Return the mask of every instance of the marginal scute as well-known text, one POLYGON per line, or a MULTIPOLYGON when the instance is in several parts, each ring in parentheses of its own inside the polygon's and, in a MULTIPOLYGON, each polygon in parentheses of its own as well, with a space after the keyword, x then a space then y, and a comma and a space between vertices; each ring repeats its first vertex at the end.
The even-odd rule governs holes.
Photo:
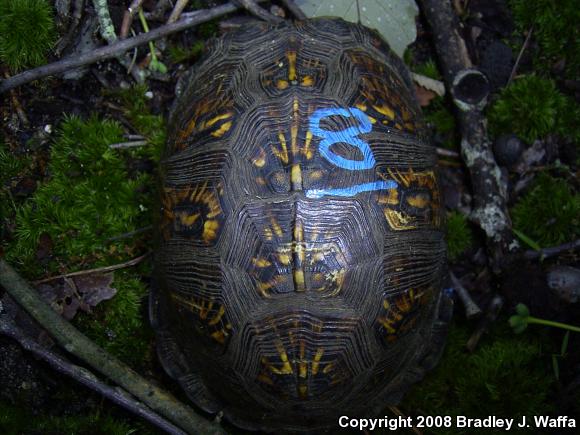
POLYGON ((334 429, 341 414, 352 417, 378 415, 386 405, 393 404, 434 364, 442 348, 449 311, 449 298, 440 291, 445 258, 440 191, 435 173, 436 155, 427 138, 408 72, 403 64, 375 34, 362 26, 335 19, 316 19, 276 25, 261 23, 245 26, 212 42, 207 57, 180 81, 180 92, 171 113, 169 139, 162 162, 157 247, 155 258, 155 289, 151 297, 161 363, 199 407, 211 413, 221 410, 230 422, 247 429, 271 432, 334 429))

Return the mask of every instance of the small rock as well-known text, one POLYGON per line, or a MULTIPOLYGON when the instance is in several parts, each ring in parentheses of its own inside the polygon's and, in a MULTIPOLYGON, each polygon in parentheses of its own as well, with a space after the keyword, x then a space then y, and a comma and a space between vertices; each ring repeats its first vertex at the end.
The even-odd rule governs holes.
POLYGON ((501 166, 510 166, 516 163, 519 159, 523 150, 523 144, 517 136, 513 134, 506 134, 498 137, 493 144, 493 150, 497 163, 501 166))
POLYGON ((560 298, 568 302, 573 303, 578 302, 580 295, 580 269, 569 266, 557 266, 548 271, 547 280, 548 286, 557 293, 560 298))

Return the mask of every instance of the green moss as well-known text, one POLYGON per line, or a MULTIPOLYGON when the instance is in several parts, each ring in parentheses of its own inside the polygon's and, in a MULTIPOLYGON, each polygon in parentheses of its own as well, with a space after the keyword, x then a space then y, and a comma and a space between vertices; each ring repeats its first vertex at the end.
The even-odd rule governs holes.
POLYGON ((75 320, 75 324, 96 343, 110 353, 130 365, 137 370, 145 366, 151 357, 149 350, 153 339, 152 331, 148 324, 144 314, 146 310, 148 289, 135 272, 131 271, 115 272, 115 277, 112 287, 117 288, 117 294, 111 299, 98 305, 90 314, 80 313, 75 320))
POLYGON ((162 116, 153 114, 150 108, 150 101, 147 97, 148 87, 142 83, 131 88, 114 92, 113 96, 118 98, 128 119, 137 132, 145 137, 150 145, 133 149, 134 156, 149 157, 158 162, 164 144, 166 139, 166 133, 164 120, 162 116))
POLYGON ((219 20, 213 20, 200 24, 197 28, 197 35, 201 38, 206 40, 213 37, 217 37, 219 30, 219 20))
POLYGON ((580 235, 580 194, 574 193, 568 184, 563 180, 554 178, 542 172, 538 176, 530 190, 518 201, 511 211, 514 228, 533 240, 543 247, 547 247, 573 240, 580 235))
POLYGON ((516 80, 508 87, 502 91, 499 98, 491 107, 488 114, 491 128, 495 134, 514 133, 529 143, 550 133, 556 133, 574 140, 580 140, 580 126, 577 121, 580 117, 580 110, 576 104, 557 90, 554 81, 530 75, 516 80))
POLYGON ((449 214, 447 221, 447 242, 448 258, 453 261, 472 245, 472 233, 466 218, 463 214, 454 211, 449 214))
MULTIPOLYGON (((52 145, 48 170, 50 176, 23 205, 17 206, 14 239, 5 245, 7 261, 18 266, 22 273, 29 279, 65 270, 70 271, 121 262, 142 253, 144 241, 132 239, 114 239, 120 235, 150 224, 152 194, 145 188, 153 183, 150 176, 140 173, 130 176, 126 157, 133 159, 141 150, 111 150, 109 145, 122 140, 123 129, 115 121, 101 120, 94 117, 85 121, 71 116, 60 126, 56 140, 52 145), (52 241, 51 258, 47 264, 39 264, 36 254, 40 237, 44 233, 49 235, 52 241)), ((107 350, 135 367, 145 361, 150 341, 150 332, 144 319, 143 299, 148 291, 134 271, 116 272, 113 286, 119 291, 114 298, 101 304, 90 314, 79 314, 75 320, 84 332, 107 350)))
POLYGON ((565 75, 571 79, 577 79, 577 75, 580 68, 580 21, 580 11, 577 0, 537 0, 533 1, 527 0, 511 0, 510 3, 513 11, 517 32, 521 35, 533 26, 533 37, 537 41, 539 48, 535 57, 535 68, 548 73, 555 63, 561 59, 565 59, 565 75))
POLYGON ((204 41, 197 41, 189 47, 185 47, 180 45, 170 46, 169 49, 169 58, 173 64, 180 63, 198 58, 202 53, 205 47, 204 41))
POLYGON ((452 149, 457 149, 459 141, 458 135, 455 122, 455 118, 453 114, 442 97, 436 96, 431 102, 423 111, 425 119, 433 128, 436 136, 445 148, 452 149))
POLYGON ((37 66, 44 63, 46 59, 46 54, 53 44, 56 37, 51 7, 46 0, 0 0, 0 59, 14 71, 18 71, 24 68, 37 66))
MULTIPOLYGON (((523 415, 542 415, 553 411, 547 399, 548 394, 554 383, 554 378, 547 375, 549 368, 550 355, 542 353, 543 342, 538 338, 531 335, 515 336, 505 327, 505 321, 492 332, 493 339, 483 340, 473 354, 466 353, 465 346, 470 334, 468 327, 455 326, 451 329, 443 358, 435 370, 427 375, 426 379, 414 387, 401 406, 410 414, 419 411, 425 415, 442 415, 476 417, 486 417, 492 415, 499 417, 516 418, 523 415)), ((471 428, 464 430, 454 428, 437 430, 430 433, 450 434, 473 433, 471 428)))
POLYGON ((415 67, 413 70, 415 73, 423 75, 430 78, 438 80, 442 80, 442 77, 439 71, 437 64, 432 60, 423 63, 415 67))
POLYGON ((147 209, 151 199, 140 192, 140 187, 146 184, 147 176, 139 173, 132 179, 126 168, 125 161, 120 151, 110 149, 109 144, 121 141, 123 130, 118 123, 111 121, 102 121, 95 118, 85 121, 72 117, 63 122, 57 139, 51 149, 51 158, 48 168, 51 177, 35 191, 33 196, 16 211, 15 240, 7 247, 7 259, 18 266, 29 279, 47 272, 37 263, 35 253, 40 236, 45 232, 53 241, 53 260, 46 265, 47 271, 55 271, 58 266, 66 266, 68 270, 80 268, 81 261, 101 265, 125 259, 132 254, 133 247, 126 241, 108 242, 108 239, 144 226, 150 221, 147 209))

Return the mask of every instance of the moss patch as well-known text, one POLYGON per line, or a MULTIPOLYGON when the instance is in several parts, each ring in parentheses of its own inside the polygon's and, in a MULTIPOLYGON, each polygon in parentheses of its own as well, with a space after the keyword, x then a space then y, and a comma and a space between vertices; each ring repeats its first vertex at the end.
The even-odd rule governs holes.
POLYGON ((544 248, 573 240, 580 235, 580 194, 574 192, 565 180, 554 178, 542 172, 537 178, 530 189, 516 204, 511 211, 514 228, 521 232, 544 248))
POLYGON ((472 233, 466 218, 463 214, 454 211, 450 213, 447 219, 447 240, 448 258, 453 261, 472 245, 472 233))
POLYGON ((38 66, 45 63, 47 53, 54 43, 56 36, 51 7, 46 0, 0 0, 0 60, 5 63, 15 72, 25 68, 38 66))
POLYGON ((122 152, 109 149, 109 144, 121 141, 123 130, 117 122, 94 118, 84 121, 72 116, 62 124, 59 135, 52 147, 49 167, 50 179, 38 188, 32 197, 16 211, 16 222, 15 239, 7 248, 7 260, 20 268, 29 279, 44 274, 46 270, 54 272, 64 267, 67 271, 80 268, 83 262, 98 266, 126 259, 134 254, 135 246, 127 241, 108 241, 114 237, 133 230, 149 222, 149 197, 139 192, 149 176, 137 173, 132 179, 129 175, 122 152), (41 266, 35 254, 42 234, 49 236, 53 243, 52 258, 41 266))
MULTIPOLYGON (((435 370, 427 375, 426 379, 413 388, 402 404, 403 408, 411 412, 419 411, 425 415, 442 415, 476 417, 486 417, 492 415, 497 417, 514 418, 524 415, 545 415, 553 410, 548 400, 548 393, 554 385, 555 378, 547 376, 550 354, 544 354, 542 349, 543 343, 538 337, 530 334, 515 336, 507 329, 505 320, 496 326, 491 340, 483 340, 474 354, 468 354, 465 350, 465 344, 469 337, 469 328, 456 325, 451 328, 443 358, 435 370)), ((426 433, 449 434, 473 433, 473 429, 450 428, 430 431, 426 433)))
POLYGON ((577 105, 570 99, 558 91, 553 81, 533 75, 530 75, 516 80, 508 87, 502 90, 498 100, 493 104, 488 113, 491 127, 494 134, 509 133, 514 133, 526 141, 530 143, 551 133, 555 133, 576 140, 580 140, 580 127, 577 121, 580 117, 580 111, 577 105))
POLYGON ((537 0, 533 1, 525 0, 510 0, 511 5, 518 33, 522 34, 528 31, 533 25, 534 38, 538 43, 539 48, 535 57, 535 67, 543 72, 548 73, 555 63, 562 59, 565 61, 565 71, 567 78, 576 79, 580 65, 580 25, 580 9, 576 0, 537 0))

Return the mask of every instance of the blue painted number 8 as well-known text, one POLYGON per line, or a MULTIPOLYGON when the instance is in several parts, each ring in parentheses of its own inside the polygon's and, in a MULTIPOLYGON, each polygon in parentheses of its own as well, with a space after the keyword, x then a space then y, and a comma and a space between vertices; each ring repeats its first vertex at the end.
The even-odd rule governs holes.
MULTIPOLYGON (((376 162, 369 144, 357 136, 361 134, 368 133, 372 130, 372 125, 366 114, 357 108, 342 109, 338 108, 326 108, 315 111, 310 117, 310 130, 312 134, 321 138, 319 145, 319 152, 325 159, 338 167, 349 170, 364 170, 373 168, 376 162), (320 122, 324 117, 334 116, 348 117, 354 116, 358 122, 359 126, 337 131, 323 130, 320 126, 320 122), (331 151, 330 147, 337 143, 347 143, 359 149, 363 156, 363 160, 351 160, 340 156, 331 151)), ((320 198, 326 196, 350 197, 362 192, 381 190, 396 189, 398 185, 394 180, 377 181, 340 188, 322 189, 311 189, 304 192, 308 198, 320 198)))
POLYGON ((319 144, 319 153, 330 162, 339 167, 349 170, 360 170, 371 169, 375 164, 375 159, 370 148, 368 143, 357 137, 360 134, 369 133, 372 129, 372 125, 365 113, 356 108, 343 109, 337 108, 320 109, 313 113, 310 118, 310 129, 313 135, 323 138, 319 144), (339 116, 348 117, 354 116, 357 120, 359 125, 338 131, 323 130, 320 126, 320 122, 324 117, 334 116, 339 116), (363 156, 363 160, 349 160, 334 153, 329 149, 335 143, 346 143, 359 149, 363 156))

